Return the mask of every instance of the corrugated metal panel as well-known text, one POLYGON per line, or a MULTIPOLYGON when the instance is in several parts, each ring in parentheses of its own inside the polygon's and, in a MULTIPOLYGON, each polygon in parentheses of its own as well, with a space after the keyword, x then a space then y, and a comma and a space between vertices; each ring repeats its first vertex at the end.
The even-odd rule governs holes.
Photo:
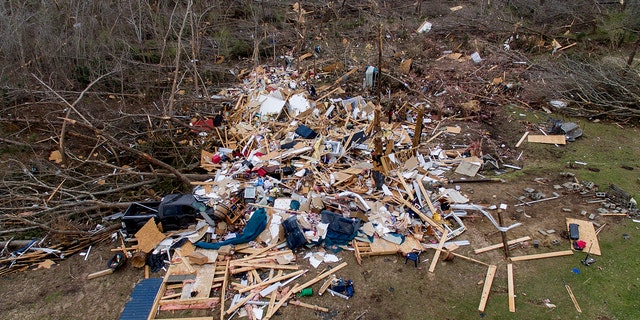
POLYGON ((147 319, 152 307, 156 296, 162 284, 163 278, 150 278, 148 279, 144 279, 135 286, 130 296, 130 300, 125 306, 120 316, 120 320, 145 320, 147 319))

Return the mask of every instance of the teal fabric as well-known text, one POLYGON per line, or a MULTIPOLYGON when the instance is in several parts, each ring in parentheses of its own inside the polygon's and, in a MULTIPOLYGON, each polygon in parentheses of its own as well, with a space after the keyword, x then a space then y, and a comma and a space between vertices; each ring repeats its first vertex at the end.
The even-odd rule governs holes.
POLYGON ((257 238, 259 234, 263 232, 267 226, 267 222, 268 218, 266 212, 264 208, 260 208, 255 211, 254 212, 240 235, 234 238, 219 242, 215 243, 211 243, 205 242, 200 241, 195 243, 195 246, 202 248, 209 249, 216 249, 216 250, 225 245, 237 244, 246 243, 253 240, 257 238))

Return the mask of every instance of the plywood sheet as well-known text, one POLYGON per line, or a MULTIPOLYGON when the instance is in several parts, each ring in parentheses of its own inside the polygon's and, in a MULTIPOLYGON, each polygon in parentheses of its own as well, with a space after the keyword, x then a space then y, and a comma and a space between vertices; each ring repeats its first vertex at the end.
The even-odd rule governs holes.
POLYGON ((398 252, 398 245, 380 238, 375 237, 373 241, 370 245, 372 254, 375 255, 379 255, 394 254, 398 252))
MULTIPOLYGON (((196 272, 196 280, 192 283, 185 284, 185 288, 189 285, 191 286, 187 289, 183 290, 183 294, 180 299, 208 298, 210 294, 211 288, 215 274, 215 264, 206 264, 202 265, 191 265, 196 272), (198 292, 193 296, 191 296, 191 292, 198 292)), ((216 261, 218 253, 217 250, 213 250, 198 248, 195 252, 202 254, 208 257, 209 261, 216 261)))
MULTIPOLYGON (((571 218, 566 218, 567 230, 569 229, 569 224, 574 223, 579 225, 579 239, 586 242, 586 246, 583 251, 591 254, 601 256, 601 251, 593 223, 590 221, 582 220, 571 218)), ((571 245, 571 249, 574 250, 573 245, 571 245)))
POLYGON ((158 229, 153 218, 151 218, 135 235, 135 237, 138 241, 138 249, 143 252, 148 253, 152 251, 161 241, 165 239, 165 235, 161 232, 158 229))

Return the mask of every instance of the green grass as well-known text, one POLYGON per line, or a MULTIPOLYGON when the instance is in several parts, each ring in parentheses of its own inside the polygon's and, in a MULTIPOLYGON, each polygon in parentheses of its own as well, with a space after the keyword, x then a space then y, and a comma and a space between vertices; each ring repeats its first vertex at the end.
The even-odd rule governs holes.
MULTIPOLYGON (((587 267, 580 262, 587 253, 577 253, 572 256, 518 262, 514 263, 516 302, 517 313, 508 312, 506 269, 504 263, 499 266, 483 319, 640 319, 640 303, 637 298, 640 293, 640 261, 637 256, 637 249, 640 245, 639 225, 626 218, 606 218, 607 226, 598 237, 603 256, 594 256, 596 263, 587 267), (569 284, 583 312, 577 312, 564 285, 564 281, 569 284), (557 306, 551 309, 542 304, 545 298, 557 306), (629 239, 622 238, 625 233, 629 235, 629 239), (575 267, 580 274, 572 272, 575 267)), ((640 182, 639 178, 640 162, 637 156, 640 152, 640 136, 636 127, 620 127, 614 124, 595 123, 580 119, 563 119, 578 123, 584 131, 583 137, 559 147, 543 144, 524 143, 521 149, 526 158, 523 169, 503 176, 508 179, 515 179, 554 175, 562 171, 573 172, 580 181, 592 181, 603 191, 607 191, 610 184, 616 184, 638 200, 640 182), (575 165, 576 160, 588 165, 575 165), (635 170, 623 169, 623 165, 635 170)), ((475 315, 469 310, 477 310, 481 288, 471 288, 475 294, 461 296, 456 308, 450 308, 440 316, 450 319, 479 319, 481 315, 475 315)), ((540 118, 530 113, 519 119, 533 123, 545 122, 540 118)), ((563 250, 566 248, 551 248, 555 250, 563 250)))
POLYGON ((44 297, 44 301, 47 303, 50 303, 58 301, 61 297, 62 295, 60 291, 57 291, 53 292, 44 297))
MULTIPOLYGON (((525 161, 523 170, 504 176, 508 178, 517 178, 526 175, 565 171, 574 173, 579 180, 593 182, 598 185, 601 191, 607 191, 610 184, 615 184, 634 196, 640 195, 640 158, 636 155, 640 154, 640 133, 637 127, 620 127, 614 124, 598 123, 590 122, 584 119, 574 119, 566 118, 562 121, 577 123, 584 131, 583 136, 563 146, 557 147, 553 145, 545 144, 524 143, 521 147, 525 161), (632 167, 633 170, 624 169, 623 166, 632 167), (576 162, 586 163, 586 165, 576 164, 576 162)), ((526 117, 519 117, 519 120, 538 124, 544 130, 548 129, 544 119, 538 114, 524 112, 515 110, 519 113, 524 113, 526 117)), ((563 118, 557 115, 552 115, 553 118, 563 118)), ((531 134, 542 134, 532 130, 531 134)))

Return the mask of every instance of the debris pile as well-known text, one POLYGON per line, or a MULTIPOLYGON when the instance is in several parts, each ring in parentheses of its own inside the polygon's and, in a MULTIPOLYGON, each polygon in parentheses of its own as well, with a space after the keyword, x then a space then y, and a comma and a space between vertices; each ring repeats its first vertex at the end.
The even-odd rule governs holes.
MULTIPOLYGON (((508 254, 509 247, 531 240, 528 236, 507 241, 506 233, 523 224, 519 221, 507 226, 501 215, 508 208, 507 204, 475 204, 459 185, 470 183, 501 183, 501 179, 485 177, 486 172, 502 173, 508 170, 520 170, 520 156, 506 146, 494 156, 483 153, 483 140, 475 140, 461 123, 443 117, 432 109, 428 101, 415 97, 385 111, 377 100, 364 96, 350 96, 341 89, 341 79, 357 74, 363 76, 365 85, 376 80, 376 68, 352 69, 332 83, 316 88, 315 80, 329 75, 301 74, 288 67, 258 67, 248 74, 240 87, 225 90, 220 94, 237 100, 236 105, 211 118, 190 121, 201 146, 219 146, 201 149, 200 165, 210 179, 194 182, 192 193, 167 195, 161 202, 133 203, 122 216, 123 230, 105 232, 78 244, 80 249, 108 236, 121 242, 118 251, 105 270, 89 274, 88 279, 109 275, 129 260, 134 267, 145 268, 146 273, 166 271, 156 296, 147 300, 149 312, 219 308, 221 319, 239 313, 253 319, 270 319, 281 306, 289 304, 326 312, 326 308, 308 304, 293 298, 313 294, 312 285, 325 281, 318 293, 348 299, 355 294, 352 280, 338 278, 335 273, 347 265, 335 254, 342 250, 353 251, 359 265, 367 256, 399 254, 418 268, 423 250, 435 250, 428 270, 433 273, 439 260, 448 261, 458 258, 489 267, 480 306, 483 310, 497 266, 454 252, 459 246, 470 245, 468 240, 455 240, 467 230, 466 217, 486 217, 503 237, 502 243, 475 250, 476 254, 500 248, 508 254), (297 253, 305 248, 309 266, 316 268, 327 265, 324 271, 308 279, 310 272, 299 266, 297 253)), ((513 220, 521 220, 519 213, 531 218, 523 209, 539 202, 561 198, 561 192, 602 197, 593 183, 582 182, 567 174, 571 181, 554 187, 552 197, 534 188, 526 188, 522 196, 510 195, 518 201, 513 220)), ((530 135, 527 131, 513 148, 519 147, 524 141, 561 144, 579 137, 582 133, 577 124, 560 124, 551 135, 530 135)), ((1 260, 3 272, 29 267, 38 256, 19 252, 1 260)), ((567 220, 567 225, 579 226, 591 253, 600 255, 592 221, 567 220)), ((572 249, 510 258, 513 262, 574 254, 572 249)), ((615 199, 631 204, 631 196, 611 186, 615 199)), ((510 263, 508 269, 511 298, 513 271, 510 263)), ((72 251, 43 251, 54 254, 66 254, 72 251)), ((468 108, 481 108, 477 101, 468 108)), ((543 235, 553 234, 550 230, 541 230, 543 235)))

